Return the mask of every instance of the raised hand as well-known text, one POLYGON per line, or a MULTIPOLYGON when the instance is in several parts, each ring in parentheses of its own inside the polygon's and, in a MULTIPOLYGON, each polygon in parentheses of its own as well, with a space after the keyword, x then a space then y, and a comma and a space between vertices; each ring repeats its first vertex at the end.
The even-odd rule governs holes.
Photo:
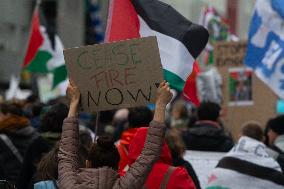
POLYGON ((69 81, 69 85, 68 85, 66 93, 72 104, 72 102, 79 102, 80 98, 80 91, 79 89, 73 81, 73 80, 70 79, 69 81))
POLYGON ((70 106, 69 110, 68 117, 75 117, 77 114, 78 105, 80 100, 80 91, 78 87, 76 85, 72 80, 70 80, 67 89, 66 93, 68 97, 70 100, 70 106))
POLYGON ((160 85, 157 91, 156 100, 156 107, 153 120, 158 122, 163 123, 165 120, 165 112, 166 106, 170 101, 172 97, 172 93, 170 91, 169 83, 168 83, 165 81, 163 81, 160 85))
POLYGON ((157 106, 161 106, 165 107, 170 101, 172 98, 172 93, 170 91, 169 83, 165 81, 161 82, 157 91, 156 100, 156 104, 157 106))

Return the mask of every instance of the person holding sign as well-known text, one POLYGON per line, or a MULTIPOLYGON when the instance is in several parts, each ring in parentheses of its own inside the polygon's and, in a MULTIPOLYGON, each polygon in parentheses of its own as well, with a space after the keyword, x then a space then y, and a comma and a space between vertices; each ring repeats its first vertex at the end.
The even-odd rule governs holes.
POLYGON ((164 123, 165 119, 165 109, 172 97, 168 83, 162 82, 158 88, 156 98, 156 107, 153 120, 150 124, 147 135, 144 147, 141 154, 128 170, 124 176, 120 177, 117 171, 119 158, 115 158, 118 153, 114 144, 102 144, 106 140, 98 138, 98 142, 91 150, 90 154, 98 154, 99 157, 88 158, 87 168, 79 169, 78 158, 79 134, 78 121, 76 117, 80 96, 80 92, 77 86, 71 81, 67 90, 67 94, 71 100, 69 113, 63 124, 63 131, 60 143, 58 157, 59 163, 58 167, 59 181, 59 188, 64 189, 70 189, 81 188, 79 189, 90 188, 94 189, 99 188, 107 189, 110 188, 141 188, 150 172, 153 165, 159 158, 164 140, 166 127, 164 123), (100 148, 109 147, 103 151, 99 153, 94 152, 99 148, 95 146, 100 146, 100 148), (109 151, 113 151, 113 156, 106 155, 109 151), (96 163, 96 166, 91 162, 98 162, 98 159, 100 164, 96 163), (118 160, 114 165, 114 159, 118 160))

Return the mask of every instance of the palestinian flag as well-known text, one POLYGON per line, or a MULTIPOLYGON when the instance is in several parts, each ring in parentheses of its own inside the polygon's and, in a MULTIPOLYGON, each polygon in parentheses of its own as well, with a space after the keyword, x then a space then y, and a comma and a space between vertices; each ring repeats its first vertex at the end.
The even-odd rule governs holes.
POLYGON ((190 101, 197 106, 201 105, 200 104, 200 101, 198 97, 197 83, 196 82, 197 76, 200 72, 200 70, 197 60, 195 63, 194 61, 193 69, 185 84, 183 92, 183 97, 184 95, 185 99, 190 101))
POLYGON ((238 41, 238 39, 231 31, 228 24, 227 20, 222 17, 217 11, 214 7, 209 6, 207 6, 203 8, 200 19, 199 23, 208 29, 209 35, 209 41, 206 46, 204 54, 202 57, 203 61, 207 65, 212 65, 214 60, 213 53, 215 43, 219 41, 238 41))
POLYGON ((222 158, 208 176, 208 180, 207 184, 202 188, 209 189, 284 189, 284 176, 282 172, 281 167, 275 159, 280 157, 277 152, 272 152, 273 156, 271 156, 271 150, 267 150, 267 146, 262 143, 262 142, 246 136, 242 136, 238 141, 234 147, 222 158))
POLYGON ((193 23, 188 20, 170 6, 157 0, 110 0, 110 4, 105 42, 109 42, 142 37, 153 36, 157 37, 160 53, 164 73, 164 77, 170 84, 171 88, 175 89, 181 92, 184 88, 185 83, 192 71, 194 61, 206 45, 208 38, 208 31, 203 27, 193 23))
POLYGON ((54 44, 52 45, 51 41, 48 36, 46 29, 40 22, 39 13, 39 9, 38 4, 34 12, 31 25, 30 36, 27 51, 24 59, 23 68, 31 72, 36 73, 53 73, 53 88, 63 81, 67 79, 67 73, 64 62, 63 50, 63 46, 61 41, 59 37, 55 34, 54 40, 54 44))

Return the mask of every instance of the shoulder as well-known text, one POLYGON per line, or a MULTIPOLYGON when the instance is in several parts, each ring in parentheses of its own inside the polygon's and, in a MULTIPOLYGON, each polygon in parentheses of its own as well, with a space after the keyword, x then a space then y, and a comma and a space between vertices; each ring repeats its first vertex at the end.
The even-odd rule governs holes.
POLYGON ((171 176, 168 184, 168 188, 195 188, 195 186, 192 180, 188 174, 185 168, 181 167, 175 167, 175 168, 171 176))
POLYGON ((174 171, 172 173, 170 177, 170 179, 175 181, 176 182, 184 182, 188 180, 190 180, 190 178, 185 168, 183 167, 174 167, 174 171))
POLYGON ((172 175, 175 176, 189 177, 188 176, 186 169, 183 167, 174 167, 174 170, 172 175))
POLYGON ((51 148, 51 146, 40 136, 37 137, 37 138, 33 140, 29 146, 28 146, 26 155, 35 156, 34 158, 39 158, 36 156, 41 156, 42 153, 47 153, 51 148))

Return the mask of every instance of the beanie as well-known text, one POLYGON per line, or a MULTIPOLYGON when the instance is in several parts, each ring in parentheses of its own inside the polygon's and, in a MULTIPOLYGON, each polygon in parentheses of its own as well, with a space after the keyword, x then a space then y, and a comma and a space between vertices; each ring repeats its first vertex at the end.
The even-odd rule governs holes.
POLYGON ((269 120, 267 124, 268 128, 270 129, 279 135, 284 135, 284 115, 279 115, 281 116, 278 116, 275 118, 269 120))

